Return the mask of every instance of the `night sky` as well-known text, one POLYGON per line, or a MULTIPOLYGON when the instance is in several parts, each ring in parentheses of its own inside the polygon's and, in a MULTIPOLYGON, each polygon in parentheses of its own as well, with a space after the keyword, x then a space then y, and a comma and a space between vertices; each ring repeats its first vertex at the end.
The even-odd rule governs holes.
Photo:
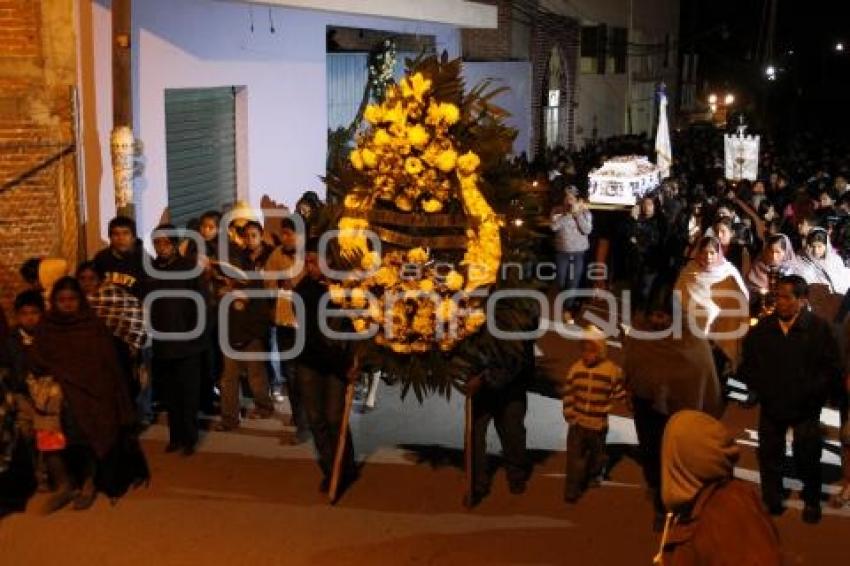
MULTIPOLYGON (((771 62, 777 69, 776 81, 766 81, 764 53, 756 53, 765 6, 770 0, 682 0, 681 47, 684 53, 694 47, 700 55, 700 78, 706 81, 711 91, 734 91, 742 108, 755 123, 778 134, 791 134, 802 129, 826 130, 850 126, 850 2, 843 0, 778 0, 776 24, 771 62), (835 47, 840 41, 844 44, 844 52, 837 52, 835 47)), ((766 20, 762 33, 767 37, 768 31, 766 20)))

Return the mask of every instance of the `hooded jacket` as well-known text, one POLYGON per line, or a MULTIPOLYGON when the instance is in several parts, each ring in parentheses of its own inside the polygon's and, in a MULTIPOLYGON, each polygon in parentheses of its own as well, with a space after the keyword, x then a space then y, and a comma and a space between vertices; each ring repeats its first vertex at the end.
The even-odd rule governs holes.
POLYGON ((781 564, 780 546, 777 532, 754 487, 731 477, 739 452, 729 431, 718 421, 702 412, 682 410, 671 418, 665 431, 662 447, 662 500, 670 511, 656 562, 665 566, 737 566, 741 565, 772 566, 781 564))

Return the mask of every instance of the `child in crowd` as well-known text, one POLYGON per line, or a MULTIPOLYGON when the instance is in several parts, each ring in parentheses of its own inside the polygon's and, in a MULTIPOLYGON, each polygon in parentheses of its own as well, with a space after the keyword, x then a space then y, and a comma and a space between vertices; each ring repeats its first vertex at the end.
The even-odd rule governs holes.
POLYGON ((568 424, 565 502, 575 503, 587 486, 598 486, 606 464, 605 441, 608 428, 608 417, 615 399, 625 398, 624 382, 621 368, 607 358, 605 335, 596 327, 590 326, 585 329, 581 345, 581 358, 573 364, 568 372, 563 389, 564 416, 568 424))

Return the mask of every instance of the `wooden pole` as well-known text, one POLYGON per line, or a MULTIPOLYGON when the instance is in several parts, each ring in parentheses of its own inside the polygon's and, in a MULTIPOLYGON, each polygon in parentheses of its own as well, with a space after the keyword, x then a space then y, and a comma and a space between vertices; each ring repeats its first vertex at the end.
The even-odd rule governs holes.
POLYGON ((345 406, 342 421, 340 426, 339 433, 329 489, 329 500, 331 504, 335 504, 337 500, 342 471, 342 467, 347 447, 347 443, 350 418, 352 408, 355 394, 355 382, 349 381, 346 387, 345 406))
MULTIPOLYGON (((131 55, 132 19, 132 0, 112 0, 111 14, 112 20, 112 93, 113 115, 113 131, 121 127, 128 127, 132 129, 133 122, 132 107, 132 78, 131 55)), ((117 210, 117 214, 132 217, 136 216, 134 207, 132 203, 117 210)))
POLYGON ((466 485, 467 495, 465 499, 467 507, 471 507, 473 502, 474 492, 474 484, 473 463, 474 459, 473 434, 473 394, 467 393, 465 400, 465 433, 464 446, 466 485))

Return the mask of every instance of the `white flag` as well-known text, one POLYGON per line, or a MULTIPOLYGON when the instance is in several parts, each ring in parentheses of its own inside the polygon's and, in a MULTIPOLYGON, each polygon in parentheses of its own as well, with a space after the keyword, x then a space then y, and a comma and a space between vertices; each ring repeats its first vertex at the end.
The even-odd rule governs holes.
POLYGON ((658 126, 655 143, 656 159, 656 163, 661 170, 663 177, 668 177, 670 173, 670 169, 672 161, 672 151, 669 132, 667 113, 667 98, 663 89, 659 94, 660 98, 659 103, 659 115, 658 126))

